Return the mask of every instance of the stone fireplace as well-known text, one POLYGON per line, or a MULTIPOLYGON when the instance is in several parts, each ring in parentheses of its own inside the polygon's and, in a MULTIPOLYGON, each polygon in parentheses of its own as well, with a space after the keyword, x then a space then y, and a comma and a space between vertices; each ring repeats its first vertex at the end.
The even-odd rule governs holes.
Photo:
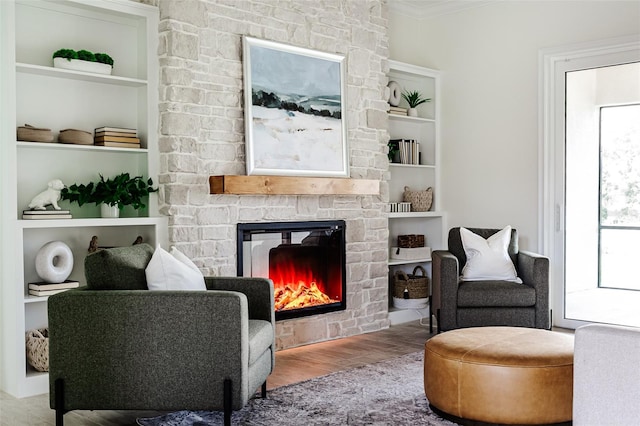
MULTIPOLYGON (((160 190, 158 200, 161 212, 169 216, 168 240, 193 260, 206 276, 238 276, 237 223, 344 221, 345 229, 343 308, 318 315, 314 313, 294 318, 280 319, 276 324, 276 347, 281 349, 379 330, 388 327, 387 206, 388 198, 387 103, 384 97, 388 68, 387 6, 383 0, 331 0, 320 2, 300 2, 205 0, 192 2, 145 0, 160 7, 159 46, 159 151, 158 166, 160 190), (243 62, 241 45, 242 35, 343 55, 347 58, 345 113, 351 179, 374 179, 380 182, 380 195, 211 195, 207 179, 213 175, 246 175, 243 92, 243 62)), ((338 294, 327 294, 333 300, 338 294)))
POLYGON ((276 320, 288 319, 337 311, 346 309, 345 236, 345 221, 305 221, 303 222, 278 222, 239 224, 237 228, 238 276, 270 278, 274 284, 274 296, 276 320))

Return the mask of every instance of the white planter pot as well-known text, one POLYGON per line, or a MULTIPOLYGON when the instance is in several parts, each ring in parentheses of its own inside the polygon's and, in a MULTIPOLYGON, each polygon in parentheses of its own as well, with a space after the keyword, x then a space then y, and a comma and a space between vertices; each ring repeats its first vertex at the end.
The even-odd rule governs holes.
POLYGON ((120 211, 119 210, 118 205, 113 206, 106 204, 102 203, 104 204, 101 204, 101 217, 104 218, 119 218, 120 211))
POLYGON ((418 116, 417 109, 415 108, 409 108, 407 111, 407 115, 411 117, 416 117, 418 116))
POLYGON ((53 59, 53 63, 55 68, 59 68, 72 70, 86 72, 102 74, 109 75, 112 73, 112 66, 107 64, 100 63, 74 59, 69 60, 65 58, 57 57, 53 59))

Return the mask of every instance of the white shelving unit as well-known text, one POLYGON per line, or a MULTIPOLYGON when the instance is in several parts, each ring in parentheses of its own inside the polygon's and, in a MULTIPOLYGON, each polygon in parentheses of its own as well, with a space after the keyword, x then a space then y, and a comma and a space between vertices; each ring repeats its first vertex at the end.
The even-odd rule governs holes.
MULTIPOLYGON (((415 190, 423 190, 429 187, 433 188, 433 204, 431 210, 427 212, 389 213, 389 248, 397 246, 397 235, 412 234, 425 234, 426 243, 432 250, 444 248, 445 213, 441 210, 440 193, 440 145, 439 132, 440 72, 438 71, 395 61, 390 61, 389 81, 397 81, 404 90, 418 90, 423 97, 431 98, 431 102, 418 106, 418 117, 412 117, 389 114, 389 133, 391 139, 415 139, 420 145, 420 164, 390 163, 389 202, 401 202, 405 186, 415 190)), ((431 258, 408 260, 398 260, 390 258, 388 262, 390 294, 393 294, 393 277, 396 270, 401 269, 411 274, 418 264, 425 269, 431 282, 431 258)), ((429 317, 429 308, 417 310, 395 308, 390 297, 389 317, 392 324, 396 324, 429 317)), ((408 107, 403 100, 400 106, 408 107)))
POLYGON ((49 180, 59 178, 66 184, 85 183, 99 179, 99 174, 109 177, 122 172, 151 177, 158 185, 158 83, 157 44, 158 10, 154 7, 126 0, 1 0, 0 5, 0 20, 2 31, 0 72, 2 88, 0 130, 2 213, 0 224, 3 248, 1 261, 2 357, 0 376, 2 390, 16 397, 24 397, 48 392, 48 374, 35 371, 25 359, 25 332, 30 329, 45 327, 47 323, 47 297, 28 296, 28 282, 40 281, 35 270, 35 257, 41 246, 50 241, 62 240, 72 249, 74 265, 70 278, 85 284, 83 265, 92 236, 98 236, 100 246, 131 245, 138 235, 151 245, 167 243, 167 218, 159 215, 156 194, 152 194, 144 212, 125 208, 119 219, 101 219, 98 206, 60 202, 61 207, 71 211, 74 219, 21 220, 22 212, 34 196, 45 189, 49 180), (100 126, 137 128, 143 149, 124 149, 54 143, 42 143, 16 140, 16 127, 26 124, 53 129, 55 139, 60 130, 70 128, 91 131, 100 126), (52 68, 52 53, 61 48, 107 53, 115 60, 112 76, 52 68))

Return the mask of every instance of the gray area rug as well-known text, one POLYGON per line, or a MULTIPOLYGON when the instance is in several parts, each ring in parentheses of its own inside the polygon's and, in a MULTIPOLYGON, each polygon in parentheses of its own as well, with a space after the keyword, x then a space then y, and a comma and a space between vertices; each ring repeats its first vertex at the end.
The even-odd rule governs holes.
MULTIPOLYGON (((266 399, 254 398, 241 410, 233 412, 232 425, 278 426, 353 425, 406 425, 453 426, 457 424, 443 419, 432 411, 424 394, 423 381, 423 352, 417 352, 389 360, 309 380, 269 391, 266 399)), ((156 417, 138 419, 137 423, 142 426, 203 426, 224 424, 222 412, 195 411, 180 411, 156 417)))

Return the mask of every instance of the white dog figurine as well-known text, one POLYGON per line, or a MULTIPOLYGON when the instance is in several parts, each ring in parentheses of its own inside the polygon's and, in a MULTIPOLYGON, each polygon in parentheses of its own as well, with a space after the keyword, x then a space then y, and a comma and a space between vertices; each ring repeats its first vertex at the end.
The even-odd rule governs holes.
POLYGON ((52 205, 55 210, 61 210, 57 203, 57 201, 61 199, 61 191, 65 186, 63 182, 59 179, 55 179, 48 182, 48 188, 44 191, 35 196, 29 204, 28 207, 33 210, 46 210, 46 205, 52 205))

